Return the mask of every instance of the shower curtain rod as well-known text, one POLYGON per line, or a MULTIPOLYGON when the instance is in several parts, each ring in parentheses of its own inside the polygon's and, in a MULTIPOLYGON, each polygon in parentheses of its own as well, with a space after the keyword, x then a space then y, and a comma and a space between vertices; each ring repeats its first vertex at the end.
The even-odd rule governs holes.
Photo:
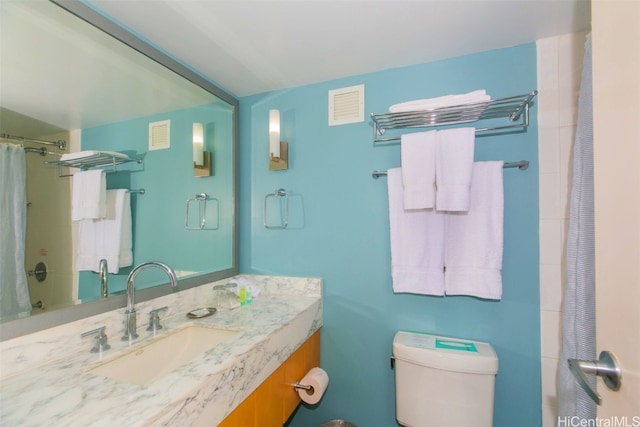
POLYGON ((57 147, 61 150, 65 150, 66 146, 66 141, 62 140, 54 141, 43 140, 31 138, 27 138, 22 136, 11 135, 6 133, 0 133, 0 138, 9 139, 24 142, 39 143, 37 144, 52 145, 57 147))

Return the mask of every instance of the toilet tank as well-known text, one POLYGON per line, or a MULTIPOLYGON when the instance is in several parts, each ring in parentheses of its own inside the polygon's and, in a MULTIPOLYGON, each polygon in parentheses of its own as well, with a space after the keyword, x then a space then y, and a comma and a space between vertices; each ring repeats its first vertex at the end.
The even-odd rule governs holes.
POLYGON ((396 417, 401 426, 414 427, 468 427, 493 427, 493 415, 495 376, 498 370, 498 358, 493 348, 487 343, 427 334, 400 331, 396 333, 393 343, 393 356, 395 360, 396 417))

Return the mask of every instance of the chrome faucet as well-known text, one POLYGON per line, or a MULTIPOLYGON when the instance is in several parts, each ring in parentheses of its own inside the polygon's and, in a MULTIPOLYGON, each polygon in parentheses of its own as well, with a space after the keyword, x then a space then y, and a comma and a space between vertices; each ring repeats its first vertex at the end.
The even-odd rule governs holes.
POLYGON ((108 285, 107 283, 108 279, 107 275, 108 271, 107 259, 101 259, 99 265, 99 277, 101 288, 101 294, 102 298, 108 298, 108 285))
POLYGON ((164 271, 169 277, 171 285, 173 288, 177 287, 177 278, 173 269, 164 263, 156 261, 142 263, 135 268, 128 274, 127 285, 127 308, 125 312, 124 325, 125 323, 125 332, 122 338, 123 341, 135 339, 139 336, 136 331, 135 289, 134 284, 135 278, 141 270, 152 267, 157 267, 164 271))

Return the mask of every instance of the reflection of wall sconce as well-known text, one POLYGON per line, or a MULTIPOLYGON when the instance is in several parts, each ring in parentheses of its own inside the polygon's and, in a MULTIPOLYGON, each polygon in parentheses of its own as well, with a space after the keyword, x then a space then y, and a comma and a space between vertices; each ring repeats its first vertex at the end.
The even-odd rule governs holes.
POLYGON ((269 110, 269 170, 284 170, 288 169, 288 144, 284 141, 280 141, 280 112, 277 110, 269 110))
POLYGON ((205 148, 204 127, 202 123, 193 123, 192 132, 193 140, 193 154, 194 176, 201 177, 211 176, 212 154, 210 151, 206 151, 205 148))

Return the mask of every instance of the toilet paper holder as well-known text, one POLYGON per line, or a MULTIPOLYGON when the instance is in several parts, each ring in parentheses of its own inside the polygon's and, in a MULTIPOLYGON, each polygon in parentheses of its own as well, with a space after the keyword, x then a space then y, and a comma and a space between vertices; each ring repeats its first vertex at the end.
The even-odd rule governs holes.
POLYGON ((312 390, 314 386, 301 384, 299 382, 295 382, 297 383, 293 384, 294 389, 299 389, 312 390))

